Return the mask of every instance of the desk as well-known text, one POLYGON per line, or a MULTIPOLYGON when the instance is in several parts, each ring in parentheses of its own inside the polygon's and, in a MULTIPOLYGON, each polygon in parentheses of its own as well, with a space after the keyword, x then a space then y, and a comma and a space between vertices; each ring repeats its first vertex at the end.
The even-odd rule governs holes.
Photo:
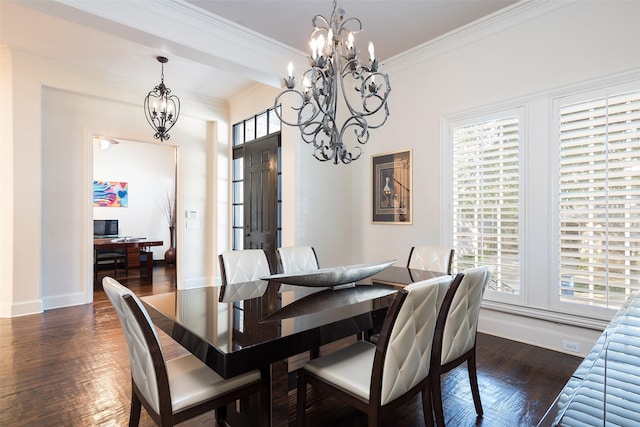
POLYGON ((153 246, 163 246, 163 240, 147 240, 143 238, 126 239, 122 238, 94 238, 94 250, 105 249, 122 249, 126 251, 127 257, 127 266, 130 268, 140 268, 140 249, 153 246))
MULTIPOLYGON (((206 287, 153 295, 141 298, 154 324, 223 377, 228 378, 255 369, 272 367, 274 377, 287 376, 288 368, 277 362, 332 342, 381 326, 398 287, 420 280, 445 275, 400 267, 390 267, 352 287, 337 289, 296 287, 280 293, 280 283, 262 280, 223 287, 206 287)), ((286 396, 277 400, 286 402, 287 389, 285 380, 284 388, 274 385, 273 396, 286 396)), ((288 414, 286 407, 277 414, 288 414)))

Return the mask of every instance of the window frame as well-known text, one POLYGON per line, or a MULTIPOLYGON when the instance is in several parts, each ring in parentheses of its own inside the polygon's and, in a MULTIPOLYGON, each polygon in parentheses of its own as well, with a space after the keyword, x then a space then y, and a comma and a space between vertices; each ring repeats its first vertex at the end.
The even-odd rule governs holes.
POLYGON ((566 313, 576 315, 589 316, 600 319, 607 320, 618 310, 618 306, 604 307, 567 301, 562 301, 559 287, 560 267, 560 179, 560 109, 564 106, 610 96, 615 96, 627 92, 639 90, 639 80, 630 82, 616 82, 609 84, 593 84, 580 90, 567 91, 551 97, 550 110, 551 122, 549 128, 549 168, 551 176, 550 203, 551 218, 549 248, 550 259, 549 278, 549 306, 553 309, 566 313))
POLYGON ((526 163, 527 117, 527 104, 517 103, 518 104, 497 106, 481 109, 449 117, 443 119, 443 135, 446 135, 442 152, 442 161, 444 176, 443 183, 444 187, 442 191, 444 213, 442 241, 453 247, 453 192, 454 129, 494 120, 517 116, 519 121, 519 126, 518 130, 519 138, 518 154, 519 158, 519 192, 520 200, 518 204, 518 217, 519 225, 518 236, 519 252, 518 256, 519 272, 519 294, 510 294, 486 289, 485 294, 485 300, 501 303, 523 305, 526 300, 527 291, 525 278, 526 266, 524 255, 524 251, 526 247, 526 217, 524 200, 526 199, 526 183, 523 177, 526 176, 527 167, 526 163))
MULTIPOLYGON (((243 194, 244 188, 244 178, 236 178, 235 161, 243 159, 246 145, 260 140, 271 135, 281 132, 281 124, 275 109, 281 110, 281 104, 258 113, 232 125, 232 138, 230 174, 231 179, 230 200, 231 204, 230 221, 231 246, 232 250, 244 249, 244 237, 244 226, 236 226, 235 208, 243 209, 245 200, 236 200, 234 188, 235 184, 239 184, 243 194), (260 132, 259 120, 264 117, 264 134, 260 132), (254 130, 251 134, 247 136, 247 128, 254 130), (237 135, 240 130, 241 135, 237 135)), ((278 144, 277 153, 277 189, 278 193, 277 206, 277 226, 276 247, 280 247, 282 240, 282 191, 281 187, 282 175, 282 146, 278 144)))

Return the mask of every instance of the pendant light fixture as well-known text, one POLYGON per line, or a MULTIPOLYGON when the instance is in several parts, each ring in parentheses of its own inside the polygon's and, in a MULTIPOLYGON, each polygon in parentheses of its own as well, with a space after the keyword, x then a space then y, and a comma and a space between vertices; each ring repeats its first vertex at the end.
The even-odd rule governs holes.
POLYGON ((164 64, 168 62, 168 58, 158 55, 157 59, 161 64, 161 81, 146 97, 144 103, 145 114, 148 122, 155 131, 154 138, 164 141, 170 139, 169 130, 174 126, 178 119, 180 111, 180 101, 177 96, 171 94, 171 89, 165 86, 164 81, 164 64))

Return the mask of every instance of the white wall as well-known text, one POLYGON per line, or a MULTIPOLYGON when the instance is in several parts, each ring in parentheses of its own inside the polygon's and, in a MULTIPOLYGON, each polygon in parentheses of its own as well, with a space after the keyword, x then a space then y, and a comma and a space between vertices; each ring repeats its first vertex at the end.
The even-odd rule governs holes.
MULTIPOLYGON (((523 305, 531 307, 549 309, 548 276, 550 233, 548 214, 549 177, 548 148, 551 138, 548 128, 550 100, 541 94, 574 84, 640 69, 640 55, 637 44, 640 39, 640 2, 611 1, 605 2, 546 2, 531 10, 487 26, 480 25, 468 33, 464 31, 387 61, 386 68, 391 80, 390 117, 388 123, 373 135, 368 145, 369 153, 413 149, 414 225, 375 225, 370 223, 370 161, 357 164, 353 169, 354 212, 352 222, 357 224, 353 249, 354 257, 361 257, 358 262, 395 258, 404 262, 412 245, 450 244, 448 229, 448 201, 443 198, 447 170, 443 167, 443 153, 450 148, 444 145, 443 120, 481 107, 518 104, 523 97, 529 99, 527 122, 531 127, 525 142, 525 210, 521 213, 526 232, 523 244, 523 305)), ((562 338, 583 342, 582 351, 589 351, 589 342, 600 335, 592 331, 485 310, 482 314, 480 330, 560 350, 562 338)))
MULTIPOLYGON (((1 118, 3 130, 7 125, 13 155, 5 158, 3 145, 2 165, 8 164, 13 172, 9 194, 15 195, 3 203, 3 208, 13 212, 12 234, 2 238, 3 253, 7 247, 13 254, 11 266, 2 270, 0 316, 10 316, 28 314, 51 308, 85 303, 92 301, 92 251, 91 154, 91 134, 111 135, 132 140, 153 141, 151 129, 144 118, 141 102, 150 88, 133 88, 119 82, 112 81, 98 71, 77 68, 3 48, 2 83, 21 96, 15 97, 9 113, 1 118)), ((213 176, 215 172, 214 154, 219 141, 226 141, 228 132, 226 107, 213 103, 208 104, 190 94, 181 94, 182 112, 178 123, 172 130, 169 144, 178 147, 178 227, 183 231, 178 233, 178 287, 190 287, 211 283, 215 276, 216 241, 213 226, 216 222, 216 191, 213 176), (187 228, 183 213, 185 209, 199 211, 199 218, 187 228)))
MULTIPOLYGON (((283 125, 281 133, 282 149, 282 205, 283 246, 302 245, 314 245, 321 267, 343 265, 352 261, 351 250, 351 238, 354 226, 351 221, 351 201, 350 166, 342 165, 334 165, 330 162, 320 162, 312 157, 313 149, 302 141, 297 128, 283 125)), ((230 101, 230 123, 233 124, 274 106, 275 98, 281 89, 258 85, 249 91, 239 95, 230 101)), ((294 122, 293 112, 287 105, 283 105, 283 113, 289 122, 294 122)))

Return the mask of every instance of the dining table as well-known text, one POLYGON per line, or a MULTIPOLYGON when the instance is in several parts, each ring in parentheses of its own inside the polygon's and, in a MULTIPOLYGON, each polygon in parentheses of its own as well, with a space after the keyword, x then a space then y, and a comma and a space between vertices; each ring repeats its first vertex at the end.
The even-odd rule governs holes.
MULTIPOLYGON (((258 280, 223 286, 208 286, 146 296, 141 299, 155 325, 225 379, 259 368, 266 375, 272 376, 272 403, 276 395, 285 396, 281 401, 287 402, 287 381, 280 381, 285 387, 278 390, 273 379, 279 375, 288 375, 287 359, 342 339, 379 329, 398 289, 411 283, 445 275, 441 273, 390 266, 377 273, 352 283, 335 286, 298 286, 289 284, 277 275, 258 280)), ((288 410, 277 411, 287 416, 288 410)), ((332 273, 338 270, 323 269, 332 273)))

